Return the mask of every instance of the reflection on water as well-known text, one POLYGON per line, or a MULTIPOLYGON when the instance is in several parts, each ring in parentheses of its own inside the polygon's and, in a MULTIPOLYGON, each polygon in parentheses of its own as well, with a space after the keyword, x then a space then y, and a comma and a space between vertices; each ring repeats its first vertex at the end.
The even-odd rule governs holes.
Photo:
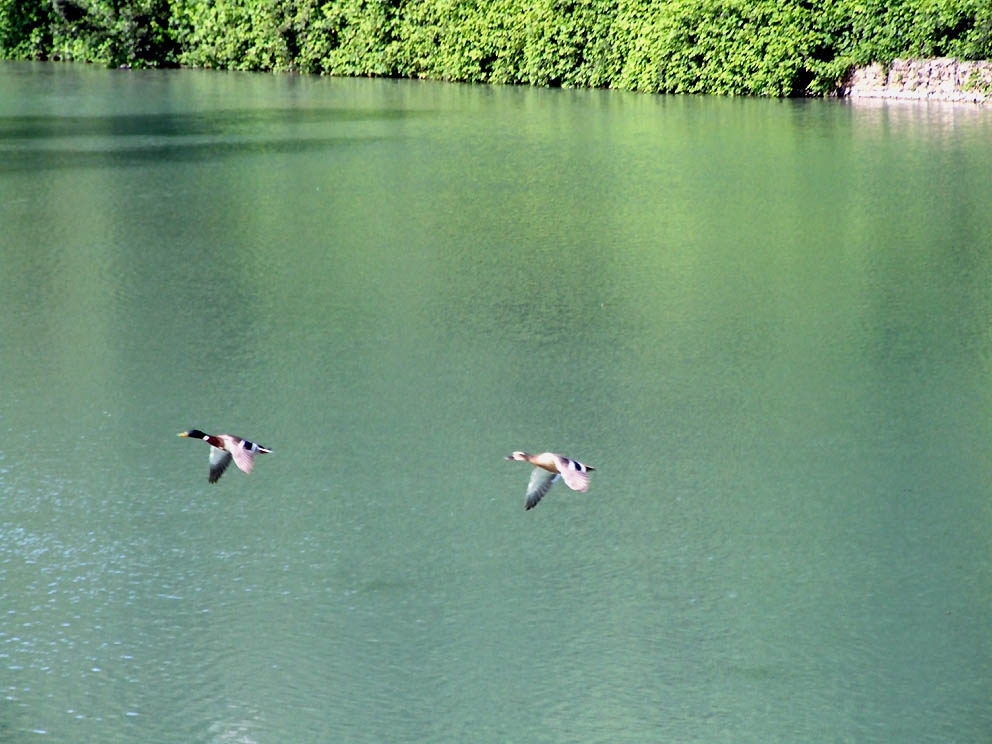
POLYGON ((890 124, 899 128, 896 134, 911 134, 918 137, 922 135, 939 143, 941 137, 951 141, 975 137, 980 139, 987 132, 989 112, 986 106, 969 103, 930 101, 915 101, 896 99, 861 99, 856 102, 848 102, 852 112, 862 124, 861 132, 869 137, 887 129, 890 124))
POLYGON ((992 661, 984 650, 992 590, 989 499, 990 318, 989 112, 806 101, 736 100, 182 71, 127 73, 63 65, 0 66, 0 380, 0 492, 0 667, 6 672, 0 726, 3 741, 756 741, 854 740, 981 741, 990 727, 986 701, 992 661), (521 470, 501 458, 513 449, 564 451, 598 468, 588 494, 561 489, 525 513, 521 470), (188 427, 242 434, 274 448, 262 468, 207 485, 205 457, 173 436, 188 427))
POLYGON ((46 116, 36 115, 4 117, 0 122, 0 139, 36 139, 47 140, 58 137, 112 136, 116 137, 174 136, 179 137, 254 134, 272 127, 298 127, 378 120, 392 120, 415 116, 416 112, 325 108, 269 108, 235 110, 178 112, 158 114, 112 114, 101 116, 46 116))
POLYGON ((335 125, 394 120, 417 114, 390 110, 291 109, 254 109, 157 114, 114 114, 102 116, 13 116, 0 118, 0 152, 4 153, 0 171, 105 167, 139 165, 152 161, 160 164, 177 160, 208 161, 231 156, 288 155, 376 141, 376 137, 367 135, 308 137, 300 135, 305 128, 326 129, 335 125), (271 138, 272 134, 285 134, 284 138, 271 138))
POLYGON ((13 155, 6 157, 0 168, 0 172, 27 171, 33 172, 43 169, 103 168, 115 168, 141 165, 148 162, 211 162, 221 158, 236 156, 243 157, 285 154, 294 155, 336 147, 361 145, 361 141, 353 138, 331 139, 248 141, 233 141, 226 138, 222 141, 186 141, 181 143, 165 142, 144 146, 93 150, 83 149, 75 150, 57 149, 19 150, 13 155))

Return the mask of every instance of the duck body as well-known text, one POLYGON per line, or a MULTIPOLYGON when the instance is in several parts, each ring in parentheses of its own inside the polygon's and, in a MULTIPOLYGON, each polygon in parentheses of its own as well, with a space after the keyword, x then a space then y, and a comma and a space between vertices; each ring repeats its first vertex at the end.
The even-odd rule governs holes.
POLYGON ((209 468, 208 483, 216 483, 233 460, 237 467, 247 474, 252 472, 255 454, 270 453, 272 450, 246 439, 228 434, 210 435, 196 429, 179 432, 178 436, 201 439, 210 444, 209 468))
POLYGON ((535 466, 528 484, 524 510, 532 509, 543 497, 555 481, 561 478, 570 489, 586 493, 589 486, 589 472, 596 469, 578 461, 557 453, 547 452, 532 454, 521 451, 516 451, 505 457, 508 460, 519 460, 528 462, 535 466))

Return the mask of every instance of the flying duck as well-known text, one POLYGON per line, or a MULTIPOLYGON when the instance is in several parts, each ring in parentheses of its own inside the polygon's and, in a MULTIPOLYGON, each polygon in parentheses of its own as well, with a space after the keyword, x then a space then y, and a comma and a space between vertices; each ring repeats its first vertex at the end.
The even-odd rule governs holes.
POLYGON ((247 474, 253 470, 254 456, 258 453, 268 453, 272 450, 240 437, 227 434, 209 435, 197 429, 193 429, 178 433, 178 436, 202 439, 211 445, 209 460, 209 471, 208 482, 214 483, 219 479, 233 459, 238 468, 247 474))
POLYGON ((547 452, 534 455, 519 451, 515 451, 503 459, 527 461, 536 466, 532 472, 528 483, 525 506, 526 511, 533 508, 547 492, 554 481, 561 477, 569 488, 582 492, 588 491, 589 483, 589 472, 596 469, 559 454, 547 452))

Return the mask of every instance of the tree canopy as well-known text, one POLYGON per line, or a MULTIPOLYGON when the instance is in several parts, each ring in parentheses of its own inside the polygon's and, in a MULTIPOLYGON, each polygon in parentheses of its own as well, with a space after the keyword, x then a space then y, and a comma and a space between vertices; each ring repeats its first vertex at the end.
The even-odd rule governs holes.
POLYGON ((981 0, 652 0, 183 0, 0 0, 0 57, 11 59, 59 59, 138 67, 183 66, 247 70, 289 70, 330 75, 420 77, 457 81, 583 87, 612 87, 645 91, 785 96, 830 94, 850 67, 902 57, 954 56, 964 59, 992 58, 992 4, 981 0))

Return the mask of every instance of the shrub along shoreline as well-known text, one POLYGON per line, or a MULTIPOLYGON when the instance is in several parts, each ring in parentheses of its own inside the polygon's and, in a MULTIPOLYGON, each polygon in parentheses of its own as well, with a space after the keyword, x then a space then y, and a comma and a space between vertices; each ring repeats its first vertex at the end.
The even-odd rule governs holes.
POLYGON ((992 2, 977 0, 570 0, 118 0, 0 0, 0 58, 90 61, 111 66, 153 67, 176 66, 245 70, 284 70, 333 75, 426 78, 452 81, 574 87, 608 87, 658 93, 703 93, 736 95, 811 96, 843 94, 855 70, 876 63, 886 70, 898 58, 952 57, 962 60, 992 59, 992 2))

